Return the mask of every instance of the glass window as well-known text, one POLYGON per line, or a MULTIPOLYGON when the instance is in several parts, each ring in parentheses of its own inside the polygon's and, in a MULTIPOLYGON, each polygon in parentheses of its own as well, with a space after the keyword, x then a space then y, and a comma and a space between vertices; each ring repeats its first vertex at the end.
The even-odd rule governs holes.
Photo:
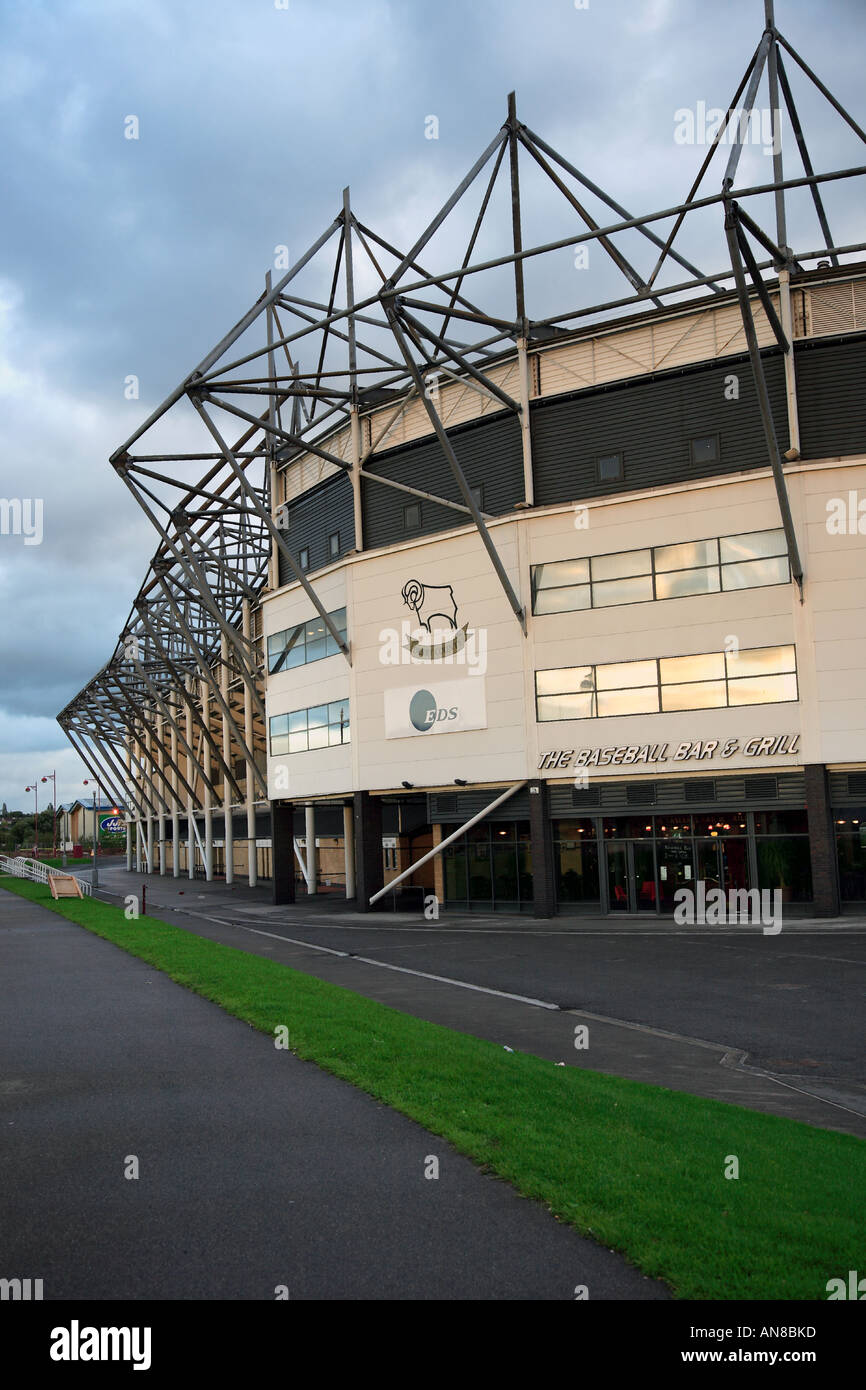
POLYGON ((405 506, 403 510, 404 530, 411 530, 418 529, 421 524, 421 512, 420 503, 412 503, 405 506))
POLYGON ((720 557, 722 563, 756 559, 772 556, 786 555, 786 544, 783 529, 775 529, 725 537, 720 540, 720 557))
POLYGON ((594 584, 598 581, 615 579, 651 573, 650 549, 645 549, 591 557, 592 580, 594 584))
POLYGON ((476 506, 479 510, 483 510, 483 485, 472 485, 469 489, 476 506))
POLYGON ((555 840, 566 841, 591 840, 596 838, 595 821, 589 818, 579 818, 571 820, 557 820, 553 822, 553 835, 555 840))
POLYGON ((676 684, 691 681, 723 680, 725 675, 724 653, 712 653, 692 656, 659 659, 661 685, 676 684))
POLYGON ((338 557, 340 553, 340 533, 338 531, 330 534, 329 539, 329 555, 333 558, 338 557))
POLYGON ((680 685, 662 687, 662 708, 664 712, 672 712, 681 710, 724 707, 726 703, 726 686, 724 680, 714 682, 696 682, 680 685))
POLYGON ((300 550, 298 557, 298 562, 299 568, 303 571, 308 570, 310 561, 309 554, 309 548, 305 547, 300 550))
POLYGON ((692 818, 689 814, 684 815, 676 812, 671 812, 668 816, 655 816, 655 827, 656 835, 661 838, 676 839, 692 836, 692 818))
POLYGON ((535 596, 533 610, 536 615, 541 615, 589 609, 591 605, 590 600, 590 585, 562 587, 539 590, 535 596))
POLYGON ((693 464, 699 465, 719 461, 719 442, 717 434, 695 438, 691 440, 691 456, 693 464))
POLYGON ((537 718, 539 722, 544 722, 556 720, 580 719, 594 717, 594 694, 561 694, 549 696, 537 696, 537 718))
MULTIPOLYGON (((268 668, 270 673, 278 673, 339 652, 339 648, 320 617, 268 637, 268 668)), ((346 609, 342 608, 328 615, 345 640, 346 632, 346 609)))
POLYGON ((756 839, 758 871, 758 885, 761 889, 780 890, 782 901, 810 901, 812 896, 811 860, 809 854, 804 852, 804 841, 795 837, 768 837, 756 839))
POLYGON ((798 697, 796 676, 792 674, 780 676, 729 681, 729 704, 733 706, 796 701, 798 697))
POLYGON ((705 814, 701 814, 694 817, 696 835, 716 837, 723 835, 747 835, 747 824, 746 813, 742 811, 730 811, 726 810, 705 814))
POLYGON ((639 661, 608 664, 597 666, 597 682, 600 690, 616 690, 657 684, 656 660, 639 661))
POLYGON ((623 463, 621 454, 617 453, 597 456, 597 471, 599 481, 614 481, 623 478, 623 463))
POLYGON ((719 570, 714 568, 675 571, 668 573, 656 573, 656 598, 660 600, 702 594, 718 592, 720 588, 719 570))
POLYGON ((659 708, 659 694, 657 686, 652 687, 603 692, 599 693, 597 699, 598 716, 603 717, 649 713, 657 713, 659 708))
POLYGON ((589 561, 586 557, 578 559, 543 563, 533 566, 533 579, 536 589, 555 587, 589 582, 589 561))
POLYGON ((654 561, 656 573, 697 568, 717 564, 719 556, 718 543, 716 539, 685 542, 654 548, 654 561))
POLYGON ((776 834, 808 834, 808 814, 806 809, 755 811, 755 835, 776 834))
POLYGON ((270 722, 271 754, 303 752, 349 742, 349 710, 348 699, 325 705, 294 711, 287 715, 273 717, 270 722))
POLYGON ((653 597, 651 574, 645 576, 621 579, 610 582, 595 582, 592 587, 593 607, 601 607, 652 601, 653 597))
POLYGON ((794 645, 740 650, 738 654, 726 652, 728 678, 736 678, 777 674, 796 671, 796 666, 794 645))
POLYGON ((539 696, 594 689, 593 666, 572 668, 562 668, 539 671, 536 674, 536 691, 539 696))
POLYGON ((787 556, 783 556, 745 563, 723 565, 722 570, 723 589, 727 591, 777 584, 786 584, 789 580, 789 568, 787 556))

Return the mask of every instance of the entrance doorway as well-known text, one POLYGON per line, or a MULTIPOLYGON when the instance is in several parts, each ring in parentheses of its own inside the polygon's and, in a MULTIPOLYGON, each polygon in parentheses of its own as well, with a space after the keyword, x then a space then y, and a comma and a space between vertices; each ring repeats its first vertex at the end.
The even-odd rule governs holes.
POLYGON ((635 913, 657 911, 657 897, 653 842, 627 840, 607 843, 606 848, 609 901, 611 912, 635 913))

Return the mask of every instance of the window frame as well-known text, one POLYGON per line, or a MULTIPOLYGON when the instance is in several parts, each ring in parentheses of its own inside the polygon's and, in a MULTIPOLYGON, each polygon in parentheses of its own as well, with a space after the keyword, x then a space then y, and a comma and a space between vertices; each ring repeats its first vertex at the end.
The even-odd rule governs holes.
POLYGON ((543 561, 530 565, 530 585, 533 616, 555 616, 568 612, 581 612, 596 608, 623 607, 650 602, 669 602, 679 598, 698 598, 724 593, 738 593, 791 583, 790 559, 783 528, 763 527, 750 532, 692 538, 687 541, 666 542, 657 546, 641 546, 632 550, 543 561), (638 574, 621 578, 634 580, 651 577, 651 594, 644 598, 633 598, 621 603, 595 603, 594 589, 600 584, 614 584, 622 581, 615 579, 599 580, 594 577, 594 563, 615 555, 639 555, 645 551, 649 552, 650 568, 638 574), (686 566, 675 569, 658 570, 656 553, 683 544, 704 545, 715 542, 716 560, 709 564, 686 566), (747 565, 774 560, 785 560, 787 577, 751 585, 725 587, 726 574, 747 565), (735 560, 722 559, 722 542, 774 533, 778 538, 779 549, 775 554, 739 558, 735 560), (671 576, 700 573, 715 574, 718 586, 687 594, 659 596, 658 589, 661 576, 667 583, 671 576), (539 595, 564 589, 588 591, 589 603, 571 608, 553 609, 547 613, 538 613, 539 595), (588 580, 562 584, 538 584, 545 570, 556 572, 556 565, 574 565, 579 561, 586 561, 588 580))
POLYGON ((597 483, 609 483, 625 480, 625 464, 623 451, 617 450, 595 455, 595 469, 597 483), (601 470, 602 460, 618 459, 618 473, 611 477, 604 477, 601 470))
POLYGON ((741 649, 737 656, 771 650, 790 651, 790 667, 763 673, 767 680, 793 675, 795 695, 789 699, 737 703, 730 700, 731 686, 762 679, 761 674, 740 676, 732 675, 729 663, 733 655, 725 650, 690 654, 677 654, 648 658, 634 658, 627 662, 607 662, 574 667, 545 668, 534 672, 536 723, 569 722, 573 720, 642 717, 658 714, 675 714, 705 709, 736 709, 799 701, 799 673, 797 664, 796 643, 773 643, 761 647, 741 649), (721 656, 723 675, 687 681, 663 681, 660 662, 670 660, 708 658, 721 656), (655 664, 655 682, 609 688, 600 684, 598 672, 608 667, 655 664), (714 686, 724 685, 724 703, 684 705, 674 709, 664 709, 664 691, 714 686), (658 704, 655 710, 617 711, 608 714, 599 712, 599 696, 633 693, 636 697, 654 687, 658 704), (584 715, 558 715, 541 717, 538 701, 568 698, 575 696, 588 697, 591 713, 584 715), (583 680, 584 688, 564 689, 539 693, 537 677, 568 670, 590 672, 583 680))

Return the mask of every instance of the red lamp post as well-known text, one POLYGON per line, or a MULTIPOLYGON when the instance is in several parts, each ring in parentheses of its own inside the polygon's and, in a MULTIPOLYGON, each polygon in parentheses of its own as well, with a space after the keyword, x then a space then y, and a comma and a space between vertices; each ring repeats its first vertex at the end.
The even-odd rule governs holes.
POLYGON ((34 831, 34 857, 38 857, 38 786, 34 781, 34 784, 25 788, 26 793, 33 792, 35 800, 34 831))
MULTIPOLYGON (((47 783, 50 779, 53 783, 53 796, 52 800, 53 814, 53 828, 52 857, 56 857, 57 823, 56 788, 56 770, 52 773, 41 778, 42 783, 47 783)), ((64 867, 66 861, 64 852, 64 867)))

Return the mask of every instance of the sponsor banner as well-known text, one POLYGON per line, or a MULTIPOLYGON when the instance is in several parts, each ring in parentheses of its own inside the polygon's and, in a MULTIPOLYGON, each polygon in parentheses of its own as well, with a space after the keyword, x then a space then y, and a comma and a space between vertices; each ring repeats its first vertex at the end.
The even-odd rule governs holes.
POLYGON ((426 681, 385 692, 385 738, 426 737, 436 734, 487 728, 485 689, 485 679, 467 679, 452 682, 426 681))
POLYGON ((102 816, 99 821, 100 831, 101 834, 116 834, 125 833, 126 827, 125 819, 121 816, 102 816))

